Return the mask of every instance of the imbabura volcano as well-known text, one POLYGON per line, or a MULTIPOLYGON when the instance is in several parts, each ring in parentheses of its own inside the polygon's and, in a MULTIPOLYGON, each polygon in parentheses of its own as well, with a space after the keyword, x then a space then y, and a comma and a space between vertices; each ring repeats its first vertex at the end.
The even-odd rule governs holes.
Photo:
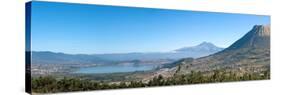
POLYGON ((253 73, 262 75, 265 71, 269 72, 270 68, 270 26, 268 25, 255 25, 252 29, 241 38, 227 48, 223 50, 220 52, 207 56, 195 59, 190 58, 186 58, 181 60, 174 63, 172 64, 176 64, 175 66, 165 70, 160 71, 156 74, 158 75, 160 74, 166 76, 166 77, 174 75, 190 74, 192 72, 201 72, 206 74, 206 75, 210 74, 214 71, 218 70, 226 72, 234 72, 238 75, 242 75, 246 73, 248 73, 253 74, 253 73))

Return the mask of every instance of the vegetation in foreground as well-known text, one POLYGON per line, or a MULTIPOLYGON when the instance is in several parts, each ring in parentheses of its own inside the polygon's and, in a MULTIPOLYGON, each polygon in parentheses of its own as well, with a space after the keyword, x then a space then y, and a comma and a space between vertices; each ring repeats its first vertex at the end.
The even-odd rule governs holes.
POLYGON ((51 76, 32 78, 32 92, 37 93, 51 93, 60 92, 79 91, 100 90, 107 89, 128 88, 146 87, 157 86, 179 85, 186 84, 197 84, 204 83, 225 82, 238 81, 255 80, 259 80, 270 79, 270 73, 269 71, 265 71, 261 73, 248 73, 240 74, 232 72, 226 72, 222 70, 216 70, 211 74, 207 75, 200 72, 191 72, 190 74, 182 75, 174 75, 173 77, 165 78, 161 75, 155 77, 147 82, 139 81, 123 82, 117 83, 113 83, 98 81, 88 80, 84 80, 77 78, 69 78, 57 79, 51 76))

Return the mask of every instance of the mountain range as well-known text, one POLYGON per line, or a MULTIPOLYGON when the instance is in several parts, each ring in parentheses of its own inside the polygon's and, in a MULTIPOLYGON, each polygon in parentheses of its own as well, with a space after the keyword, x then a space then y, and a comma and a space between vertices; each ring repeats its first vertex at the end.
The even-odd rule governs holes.
POLYGON ((198 71, 203 72, 210 72, 216 70, 221 70, 238 72, 242 73, 247 72, 255 73, 265 71, 270 69, 270 26, 268 25, 255 25, 252 29, 241 38, 232 44, 232 45, 225 49, 217 53, 195 59, 191 58, 185 58, 174 63, 172 64, 177 64, 177 65, 169 69, 164 72, 160 72, 160 71, 157 73, 162 74, 168 76, 172 74, 187 74, 193 71, 198 72, 198 71))
POLYGON ((202 42, 201 44, 194 46, 177 49, 173 51, 167 52, 161 52, 141 53, 126 53, 106 54, 74 54, 56 53, 48 51, 33 51, 32 54, 32 63, 49 64, 64 64, 85 63, 92 63, 99 64, 112 63, 118 61, 122 61, 141 60, 145 60, 143 61, 152 60, 161 60, 165 59, 176 60, 183 58, 189 57, 196 58, 209 55, 220 51, 224 49, 225 48, 218 47, 213 44, 209 42, 202 42))

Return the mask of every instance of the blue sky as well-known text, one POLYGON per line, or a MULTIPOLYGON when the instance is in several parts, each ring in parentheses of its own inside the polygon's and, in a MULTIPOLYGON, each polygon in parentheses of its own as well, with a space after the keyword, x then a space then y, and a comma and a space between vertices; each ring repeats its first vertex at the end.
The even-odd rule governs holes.
POLYGON ((247 33, 255 24, 270 24, 270 17, 268 16, 237 14, 214 13, 208 12, 185 11, 144 8, 123 7, 77 4, 41 2, 33 1, 32 6, 31 36, 32 50, 35 51, 47 51, 60 52, 74 54, 88 54, 111 53, 145 52, 165 52, 184 47, 197 45, 204 41, 210 42, 221 47, 227 47, 247 33))

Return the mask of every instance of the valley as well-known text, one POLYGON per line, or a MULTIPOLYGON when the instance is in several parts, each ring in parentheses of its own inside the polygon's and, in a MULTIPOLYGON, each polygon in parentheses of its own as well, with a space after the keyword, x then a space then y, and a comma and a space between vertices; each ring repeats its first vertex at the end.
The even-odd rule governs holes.
MULTIPOLYGON (((210 43, 204 42, 203 43, 193 47, 187 47, 176 50, 172 52, 158 53, 136 53, 91 55, 76 55, 48 52, 33 52, 36 56, 33 60, 31 66, 32 75, 35 82, 42 81, 51 80, 52 84, 49 89, 52 87, 51 92, 58 92, 66 90, 75 90, 80 91, 85 89, 76 88, 74 89, 64 88, 64 85, 74 85, 78 84, 87 90, 111 89, 120 88, 143 87, 187 84, 223 82, 257 80, 265 80, 270 79, 270 25, 255 25, 249 32, 225 49, 219 48, 210 43), (64 89, 58 89, 56 83, 62 83, 61 85, 64 89), (190 56, 191 53, 197 56, 190 56), (67 84, 71 79, 72 83, 67 84)), ((41 87, 34 83, 36 92, 45 92, 36 87, 41 87)))
POLYGON ((36 51, 32 52, 33 55, 31 67, 32 75, 35 76, 58 75, 75 74, 80 73, 78 74, 112 73, 147 71, 158 69, 169 65, 178 60, 182 58, 191 57, 195 58, 205 56, 222 50, 223 48, 218 47, 210 43, 206 42, 202 42, 202 43, 195 46, 181 48, 170 52, 166 52, 140 53, 106 54, 94 54, 90 55, 82 54, 70 54, 58 53, 46 51, 38 52, 36 51))

